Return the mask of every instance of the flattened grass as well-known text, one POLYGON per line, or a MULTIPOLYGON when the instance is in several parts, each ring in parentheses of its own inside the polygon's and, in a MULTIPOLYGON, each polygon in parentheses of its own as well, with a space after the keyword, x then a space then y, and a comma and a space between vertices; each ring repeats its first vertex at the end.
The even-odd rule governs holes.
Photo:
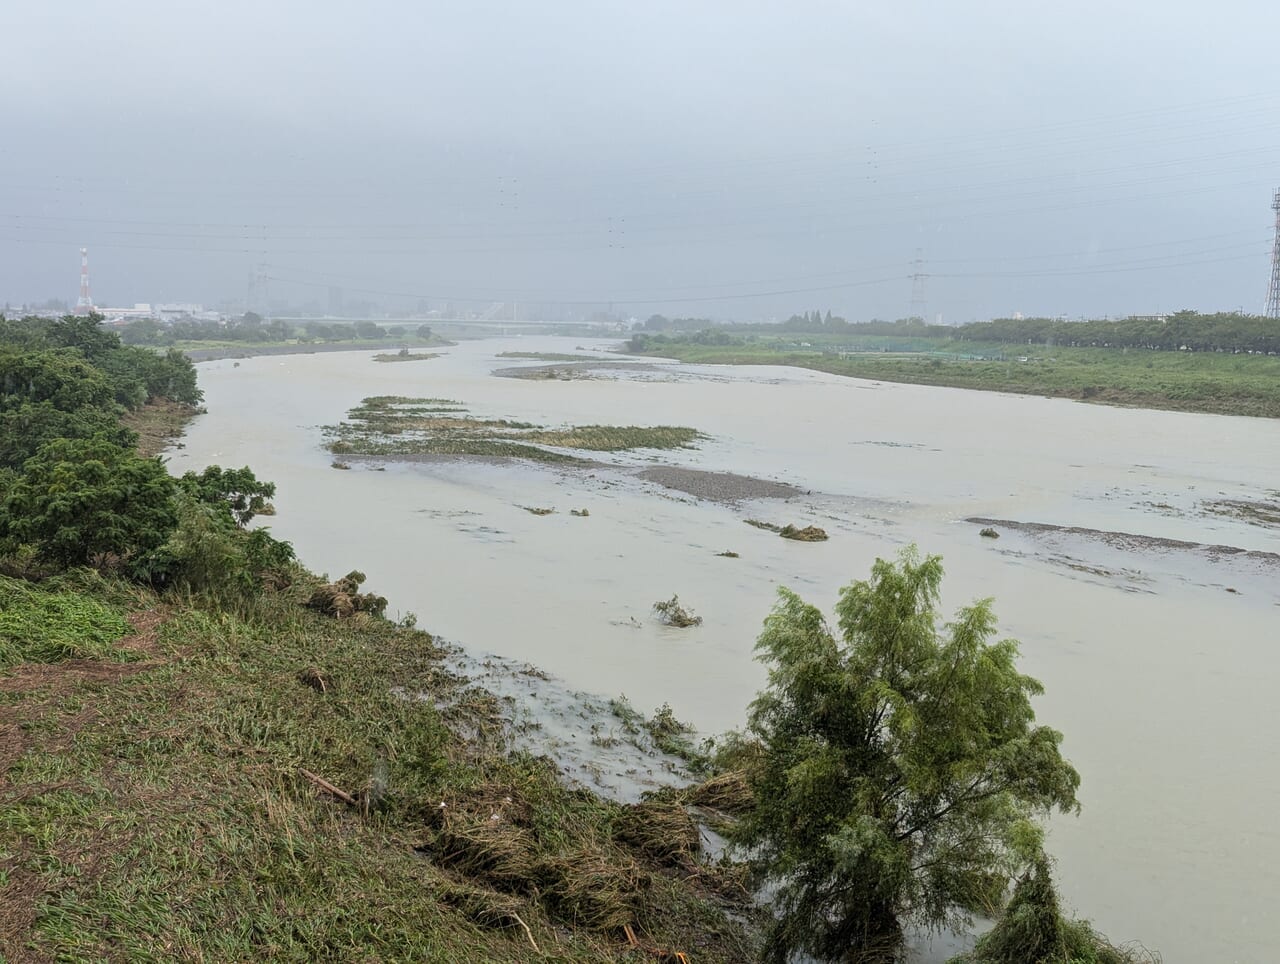
POLYGON ((178 607, 156 635, 157 662, 111 685, 71 691, 14 764, 0 773, 0 954, 56 959, 523 961, 542 954, 561 961, 632 960, 621 927, 629 923, 651 945, 710 961, 748 961, 757 951, 754 932, 727 914, 749 910, 718 898, 714 867, 672 873, 644 849, 661 828, 645 831, 646 816, 582 791, 567 790, 547 761, 507 752, 499 702, 448 670, 442 649, 430 635, 367 617, 327 619, 300 606, 312 583, 306 582, 233 612, 178 607), (311 782, 302 769, 319 775, 355 799, 351 806, 311 782), (325 680, 323 688, 307 684, 307 669, 325 680), (74 725, 89 705, 94 725, 74 725))
POLYGON ((113 644, 130 631, 130 626, 119 609, 78 593, 45 591, 21 580, 0 576, 0 668, 25 662, 50 663, 73 658, 104 659, 123 655, 113 644))

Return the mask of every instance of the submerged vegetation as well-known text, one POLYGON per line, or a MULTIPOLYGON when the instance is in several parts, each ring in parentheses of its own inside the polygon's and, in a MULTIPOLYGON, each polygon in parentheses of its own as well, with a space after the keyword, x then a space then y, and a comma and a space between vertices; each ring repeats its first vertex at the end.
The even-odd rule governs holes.
POLYGON ((752 518, 742 520, 756 528, 774 532, 784 538, 795 541, 808 542, 826 541, 829 537, 825 530, 816 526, 798 527, 792 524, 780 525, 752 518))
MULTIPOLYGON (((692 772, 703 772, 710 766, 710 756, 695 744, 693 738, 696 731, 693 726, 677 719, 671 707, 665 703, 654 711, 653 717, 645 718, 623 695, 609 702, 610 712, 619 720, 624 735, 631 744, 643 752, 658 751, 682 759, 692 772)), ((682 793, 667 797, 693 803, 688 794, 682 793)), ((657 792, 665 796, 666 790, 657 792)))
POLYGON ((655 602, 652 608, 664 624, 680 628, 684 628, 701 625, 703 621, 702 617, 694 614, 692 610, 686 608, 679 602, 678 595, 673 595, 670 600, 655 602))
POLYGON ((439 353, 420 352, 416 353, 412 352, 406 347, 395 353, 378 353, 373 356, 373 361, 383 363, 428 360, 440 357, 439 353))
POLYGON ((583 460, 555 449, 614 452, 642 449, 672 449, 692 446, 701 436, 695 429, 671 426, 648 427, 591 425, 554 429, 541 427, 525 422, 474 417, 462 403, 447 399, 394 396, 369 397, 349 412, 346 422, 325 428, 329 450, 336 455, 407 457, 427 455, 460 455, 521 458, 546 462, 574 463, 583 460))
POLYGON ((1147 964, 1158 964, 1159 956, 1140 947, 1117 947, 1093 929, 1087 922, 1068 918, 1062 911, 1052 877, 1048 859, 1042 856, 1019 879, 1003 913, 993 929, 979 939, 972 951, 953 959, 949 964, 1147 964))

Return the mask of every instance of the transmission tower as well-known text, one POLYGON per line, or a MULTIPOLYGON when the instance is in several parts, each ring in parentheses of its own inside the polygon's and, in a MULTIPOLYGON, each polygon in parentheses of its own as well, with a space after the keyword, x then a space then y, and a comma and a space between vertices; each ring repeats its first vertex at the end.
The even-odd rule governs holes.
POLYGON ((79 295, 75 310, 75 314, 90 314, 94 308, 90 292, 87 253, 87 248, 80 248, 81 262, 79 295))
POLYGON ((912 283, 909 311, 909 317, 917 317, 925 321, 926 301, 926 285, 928 276, 924 271, 924 262, 922 249, 917 248, 915 258, 912 263, 914 271, 909 277, 912 283))
POLYGON ((1273 209, 1276 213, 1276 231, 1273 249, 1270 283, 1265 313, 1268 318, 1280 320, 1280 188, 1273 195, 1273 209))
POLYGON ((266 264, 259 264, 249 274, 246 303, 246 310, 251 311, 264 317, 268 314, 269 304, 269 278, 266 264))

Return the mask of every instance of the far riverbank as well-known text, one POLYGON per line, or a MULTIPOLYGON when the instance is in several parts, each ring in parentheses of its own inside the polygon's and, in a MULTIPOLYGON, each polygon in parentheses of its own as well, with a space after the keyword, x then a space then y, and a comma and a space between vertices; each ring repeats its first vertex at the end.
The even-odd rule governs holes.
POLYGON ((979 358, 948 351, 911 352, 845 352, 791 349, 758 341, 739 345, 710 345, 660 337, 632 346, 632 356, 668 358, 691 364, 787 366, 870 380, 1065 398, 1119 407, 1280 419, 1280 358, 1260 355, 1196 352, 1128 351, 1112 349, 1010 346, 1006 358, 979 358))
POLYGON ((248 343, 242 346, 220 346, 205 348, 179 348, 194 362, 200 362, 230 359, 242 359, 260 356, 311 354, 337 352, 382 350, 394 350, 407 345, 411 348, 450 347, 457 343, 443 339, 398 339, 390 338, 337 343, 322 343, 312 344, 302 343, 261 345, 248 343))

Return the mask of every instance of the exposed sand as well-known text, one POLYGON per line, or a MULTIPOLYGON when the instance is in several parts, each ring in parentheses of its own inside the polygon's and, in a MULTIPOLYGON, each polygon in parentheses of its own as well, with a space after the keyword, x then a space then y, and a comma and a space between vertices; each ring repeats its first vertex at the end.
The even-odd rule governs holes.
POLYGON ((804 494, 804 490, 788 484, 731 473, 699 470, 670 466, 658 466, 634 472, 636 477, 707 500, 728 503, 758 499, 787 499, 804 494))

